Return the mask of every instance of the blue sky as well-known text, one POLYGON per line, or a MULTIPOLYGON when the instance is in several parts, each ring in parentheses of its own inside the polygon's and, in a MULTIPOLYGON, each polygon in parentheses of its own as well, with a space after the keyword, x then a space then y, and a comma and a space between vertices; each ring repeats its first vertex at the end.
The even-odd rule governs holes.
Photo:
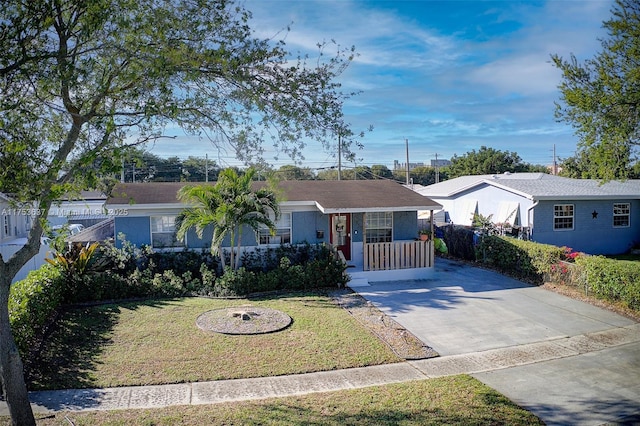
MULTIPOLYGON (((291 28, 286 37, 287 48, 293 52, 316 52, 316 42, 332 39, 344 47, 354 45, 359 55, 339 79, 345 90, 360 90, 360 94, 348 101, 345 107, 347 120, 356 131, 373 125, 374 129, 363 138, 364 149, 357 151, 358 165, 384 164, 391 167, 394 160, 405 161, 405 138, 409 141, 410 161, 427 163, 436 157, 447 159, 484 146, 518 153, 523 160, 535 164, 552 164, 554 143, 557 156, 563 158, 573 155, 577 140, 570 125, 556 122, 553 115, 555 102, 559 99, 560 72, 550 62, 550 54, 558 54, 566 58, 573 52, 581 62, 592 57, 601 49, 599 39, 606 35, 601 22, 610 18, 611 0, 496 1, 413 1, 247 0, 242 4, 253 13, 252 27, 260 37, 272 37, 287 26, 291 28)), ((176 155, 180 157, 208 155, 220 164, 237 164, 234 159, 213 149, 209 141, 191 140, 176 153, 175 143, 158 142, 151 151, 160 156, 176 155)), ((328 167, 337 164, 336 156, 309 141, 302 165, 314 168, 328 167)), ((281 155, 274 161, 276 154, 267 149, 265 159, 275 167, 293 163, 281 155)))

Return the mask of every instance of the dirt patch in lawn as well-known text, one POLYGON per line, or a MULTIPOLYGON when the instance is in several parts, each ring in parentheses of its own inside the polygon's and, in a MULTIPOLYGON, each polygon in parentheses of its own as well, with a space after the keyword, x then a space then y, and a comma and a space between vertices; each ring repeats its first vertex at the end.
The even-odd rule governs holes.
POLYGON ((439 356, 439 354, 394 320, 375 307, 372 303, 348 289, 335 291, 330 294, 334 301, 350 313, 350 315, 376 335, 379 339, 387 344, 398 357, 408 360, 413 360, 431 358, 439 356))

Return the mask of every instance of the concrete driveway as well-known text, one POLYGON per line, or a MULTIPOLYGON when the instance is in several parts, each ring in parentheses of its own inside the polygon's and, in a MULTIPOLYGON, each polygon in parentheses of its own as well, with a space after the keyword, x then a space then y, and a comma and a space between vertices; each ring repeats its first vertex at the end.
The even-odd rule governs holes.
MULTIPOLYGON (((502 350, 517 354, 520 347, 523 353, 533 347, 538 351, 547 351, 548 355, 496 365, 495 369, 469 370, 470 374, 504 394, 515 402, 533 412, 548 424, 602 424, 608 422, 640 425, 640 324, 619 315, 561 295, 505 277, 493 272, 438 257, 434 277, 428 280, 372 283, 370 287, 358 287, 357 291, 439 353, 444 358, 458 359, 465 356, 494 356, 502 350)), ((417 368, 428 371, 430 359, 411 363, 417 368)))

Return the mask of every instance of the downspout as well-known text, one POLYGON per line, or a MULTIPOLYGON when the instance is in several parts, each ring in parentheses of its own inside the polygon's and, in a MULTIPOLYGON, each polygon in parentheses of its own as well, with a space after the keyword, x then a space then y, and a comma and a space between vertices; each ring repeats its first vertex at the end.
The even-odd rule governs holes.
POLYGON ((533 229, 533 223, 532 214, 535 207, 539 204, 539 200, 536 200, 527 210, 527 220, 529 231, 529 238, 531 237, 533 229))

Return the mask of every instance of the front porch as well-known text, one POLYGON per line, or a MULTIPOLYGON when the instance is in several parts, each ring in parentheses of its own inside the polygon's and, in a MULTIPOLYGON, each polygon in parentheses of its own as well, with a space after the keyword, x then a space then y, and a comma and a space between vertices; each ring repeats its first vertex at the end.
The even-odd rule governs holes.
POLYGON ((350 261, 345 261, 348 266, 347 271, 350 277, 349 286, 359 286, 366 285, 370 282, 398 280, 421 279, 429 278, 433 274, 434 268, 434 246, 433 241, 411 241, 399 241, 380 243, 354 243, 353 251, 354 255, 350 261))

